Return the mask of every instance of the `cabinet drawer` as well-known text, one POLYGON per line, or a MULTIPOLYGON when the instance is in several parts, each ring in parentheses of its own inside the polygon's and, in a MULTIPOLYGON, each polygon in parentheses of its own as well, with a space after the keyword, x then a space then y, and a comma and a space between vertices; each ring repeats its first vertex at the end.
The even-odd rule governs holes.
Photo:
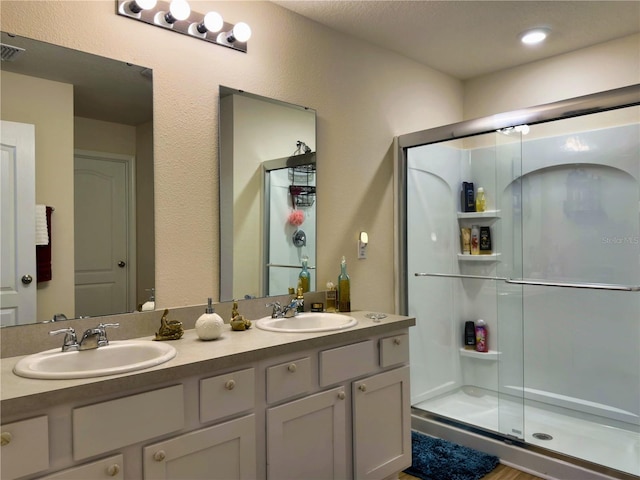
POLYGON ((271 404, 291 397, 309 392, 311 388, 311 365, 310 358, 307 357, 276 365, 267 368, 267 402, 271 404))
POLYGON ((409 362, 409 339, 407 334, 403 334, 389 337, 380 340, 380 366, 385 367, 409 362))
POLYGON ((184 427, 184 397, 182 384, 83 407, 73 409, 73 458, 79 460, 175 431, 184 427))
POLYGON ((49 468, 48 419, 47 415, 38 417, 1 426, 1 431, 2 444, 1 449, 1 478, 8 480, 41 471, 49 468))
POLYGON ((84 465, 73 468, 43 477, 39 480, 85 480, 90 479, 94 480, 105 479, 113 479, 120 480, 124 479, 123 466, 123 454, 113 456, 84 465))
POLYGON ((253 409, 255 402, 255 373, 253 368, 242 370, 200 380, 200 422, 204 423, 230 416, 253 409))
POLYGON ((320 352, 320 385, 324 387, 330 385, 361 376, 371 372, 376 368, 377 362, 373 340, 368 340, 362 342, 320 352))

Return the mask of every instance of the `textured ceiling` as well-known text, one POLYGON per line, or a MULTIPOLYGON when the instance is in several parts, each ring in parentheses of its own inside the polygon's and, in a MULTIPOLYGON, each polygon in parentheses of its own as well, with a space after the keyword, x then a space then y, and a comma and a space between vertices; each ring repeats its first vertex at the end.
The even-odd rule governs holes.
POLYGON ((513 1, 450 0, 446 1, 419 0, 415 1, 389 0, 385 1, 371 0, 358 1, 348 0, 275 0, 274 3, 336 30, 389 49, 443 72, 463 80, 561 54, 635 33, 640 32, 640 1, 531 1, 527 0, 513 1), (528 29, 543 26, 551 28, 551 34, 543 46, 525 47, 519 43, 519 34, 528 29))

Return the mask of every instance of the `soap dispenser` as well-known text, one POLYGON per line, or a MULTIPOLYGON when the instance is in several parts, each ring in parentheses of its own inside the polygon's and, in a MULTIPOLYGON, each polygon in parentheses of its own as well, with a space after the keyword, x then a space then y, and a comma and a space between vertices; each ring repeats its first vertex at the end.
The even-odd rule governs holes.
POLYGON ((196 332, 199 338, 203 340, 213 340, 219 338, 222 333, 224 325, 224 321, 214 310, 212 303, 212 299, 208 297, 208 304, 206 308, 205 313, 200 316, 196 322, 195 325, 196 332))

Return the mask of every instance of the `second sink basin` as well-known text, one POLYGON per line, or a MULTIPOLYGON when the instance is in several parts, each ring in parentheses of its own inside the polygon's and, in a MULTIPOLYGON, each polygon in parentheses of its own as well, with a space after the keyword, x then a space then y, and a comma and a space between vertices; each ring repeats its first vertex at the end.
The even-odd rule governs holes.
POLYGON ((296 333, 329 331, 340 330, 350 328, 357 324, 357 320, 353 317, 341 314, 318 312, 306 312, 290 318, 276 318, 266 317, 261 319, 256 322, 256 326, 260 329, 279 332, 296 332, 296 333))
POLYGON ((24 377, 43 379, 65 379, 88 378, 130 372, 161 364, 175 357, 176 351, 174 347, 164 342, 127 340, 128 341, 112 341, 108 345, 91 350, 63 352, 58 348, 30 355, 18 361, 14 368, 14 374, 24 377))

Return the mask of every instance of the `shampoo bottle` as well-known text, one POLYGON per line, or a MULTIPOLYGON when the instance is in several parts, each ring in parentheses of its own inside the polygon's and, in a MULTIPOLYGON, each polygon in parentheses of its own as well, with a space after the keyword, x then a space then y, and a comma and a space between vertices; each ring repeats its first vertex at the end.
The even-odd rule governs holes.
POLYGON ((475 204, 476 206, 476 212, 484 212, 486 208, 486 199, 484 189, 483 187, 478 187, 477 192, 475 204))
POLYGON ((346 271, 346 260, 344 255, 341 260, 341 272, 338 278, 338 310, 341 312, 351 312, 350 299, 350 278, 346 271))
POLYGON ((214 311, 211 298, 208 298, 208 306, 207 306, 204 314, 199 317, 195 324, 196 333, 201 340, 213 340, 219 338, 222 333, 224 325, 223 319, 217 314, 214 311))
POLYGON ((487 326, 485 320, 480 319, 475 323, 476 345, 476 351, 481 352, 488 352, 488 333, 487 326))
POLYGON ((308 269, 308 257, 304 256, 302 259, 302 270, 299 275, 299 279, 298 284, 302 289, 304 294, 305 293, 310 291, 310 275, 308 269))
POLYGON ((470 350, 475 350, 476 346, 476 340, 475 325, 473 321, 466 321, 464 329, 464 341, 465 349, 470 350))

